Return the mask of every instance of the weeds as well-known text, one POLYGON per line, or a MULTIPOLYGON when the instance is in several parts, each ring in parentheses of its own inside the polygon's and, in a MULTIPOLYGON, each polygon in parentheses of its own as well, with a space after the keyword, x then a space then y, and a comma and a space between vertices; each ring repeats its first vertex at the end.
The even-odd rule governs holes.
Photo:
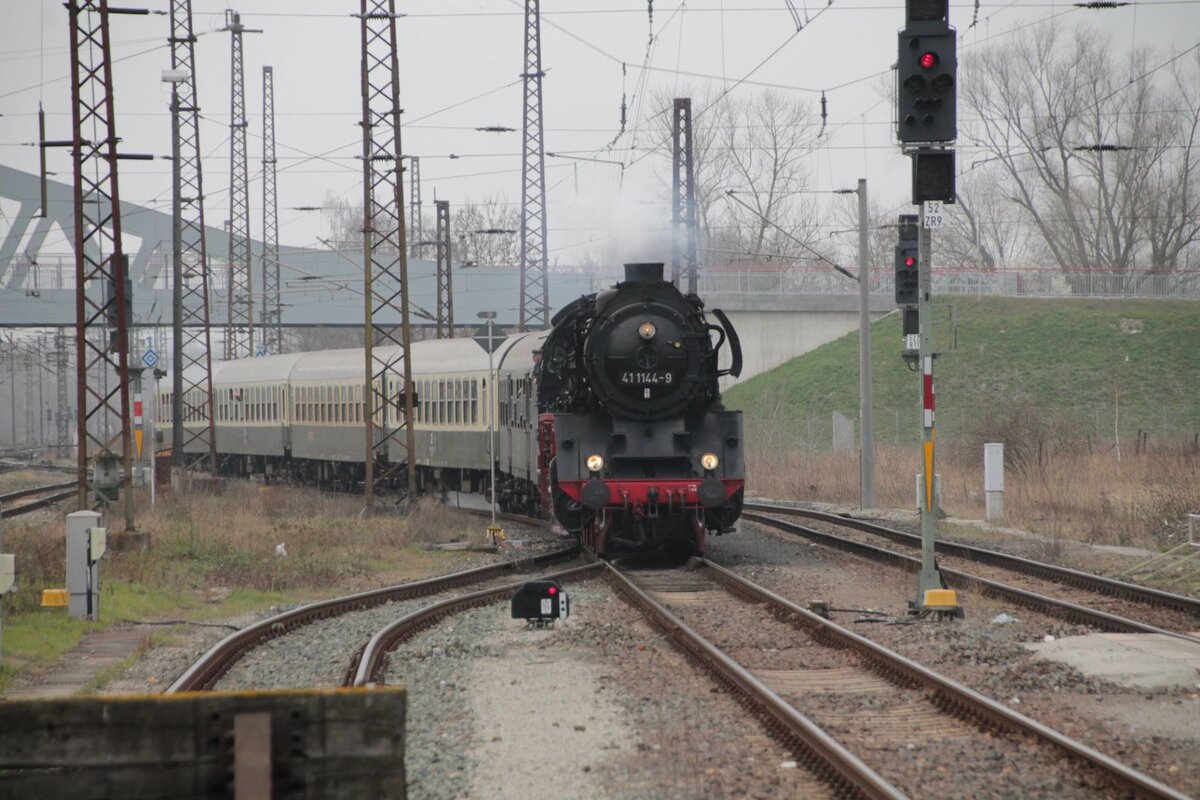
MULTIPOLYGON (((40 609, 41 590, 65 586, 65 523, 61 512, 41 512, 6 523, 3 550, 17 554, 18 591, 4 598, 5 654, 20 668, 53 662, 89 631, 120 619, 151 619, 182 615, 190 617, 241 612, 285 601, 331 594, 336 588, 357 588, 382 581, 406 580, 442 571, 441 556, 413 549, 418 544, 465 539, 484 526, 432 502, 422 502, 407 516, 383 513, 361 518, 362 498, 307 490, 231 483, 223 494, 164 495, 154 509, 138 502, 138 526, 151 534, 151 546, 143 551, 108 552, 102 567, 101 625, 72 620, 60 609, 40 609)), ((0 672, 0 689, 13 676, 12 664, 0 672)))
MULTIPOLYGON (((1127 455, 1118 462, 1114 454, 1091 452, 1066 440, 1054 445, 1054 437, 1041 439, 1040 451, 1035 436, 1019 462, 1023 468, 1009 469, 1005 477, 1005 523, 1067 540, 1161 548, 1179 543, 1186 535, 1186 514, 1200 512, 1200 457, 1185 447, 1150 448, 1135 456, 1127 455)), ((752 433, 748 446, 747 481, 749 489, 763 496, 839 503, 856 503, 859 498, 859 461, 857 452, 836 453, 816 452, 797 443, 780 443, 780 437, 752 433)), ((942 476, 942 507, 953 516, 981 518, 984 514, 982 446, 955 442, 938 447, 938 471, 942 476)), ((876 503, 879 507, 916 509, 916 475, 922 470, 919 449, 887 445, 876 448, 876 503)))

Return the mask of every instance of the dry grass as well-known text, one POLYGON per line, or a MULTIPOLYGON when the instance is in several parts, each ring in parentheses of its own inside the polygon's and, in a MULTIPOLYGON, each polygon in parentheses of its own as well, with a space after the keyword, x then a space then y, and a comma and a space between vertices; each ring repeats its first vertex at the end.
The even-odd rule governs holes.
POLYGON ((74 474, 51 470, 32 469, 19 469, 0 472, 0 494, 30 488, 63 482, 73 479, 74 474))
MULTIPOLYGON (((1020 471, 1009 469, 1006 475, 1005 522, 1027 530, 1088 542, 1156 547, 1176 545, 1186 536, 1186 514, 1200 512, 1200 457, 1187 447, 1153 449, 1137 455, 1131 445, 1119 462, 1112 453, 1088 453, 1086 445, 1046 455, 1040 465, 1020 471)), ((762 496, 839 503, 857 503, 859 496, 858 454, 819 452, 781 445, 777 437, 767 446, 751 442, 747 485, 762 496)), ((953 516, 982 518, 984 513, 982 449, 953 444, 938 448, 938 471, 942 476, 944 509, 953 516)), ((880 446, 877 450, 876 504, 881 507, 915 509, 916 477, 921 468, 920 451, 915 447, 880 446)))
MULTIPOLYGON (((402 573, 413 561, 421 561, 413 545, 464 539, 480 534, 485 526, 432 502, 423 502, 407 516, 384 512, 363 519, 361 497, 281 487, 261 487, 232 483, 222 495, 161 496, 156 508, 139 508, 138 528, 151 533, 152 545, 147 551, 113 552, 104 565, 105 578, 173 592, 208 592, 221 587, 272 592, 314 590, 329 593, 335 588, 357 585, 383 573, 402 573), (285 544, 287 556, 276 555, 276 545, 285 544)), ((4 535, 5 551, 18 553, 20 592, 6 601, 6 607, 17 612, 36 608, 43 587, 63 586, 65 535, 62 514, 39 514, 39 521, 10 523, 4 535)))

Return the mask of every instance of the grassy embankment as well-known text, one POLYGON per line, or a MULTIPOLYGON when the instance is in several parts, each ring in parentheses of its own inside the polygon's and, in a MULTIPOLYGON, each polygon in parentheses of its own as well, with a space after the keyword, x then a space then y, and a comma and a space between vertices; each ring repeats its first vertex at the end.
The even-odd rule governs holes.
POLYGON ((111 552, 102 564, 101 620, 95 624, 69 619, 64 609, 40 609, 41 589, 64 586, 65 525, 61 513, 39 512, 36 519, 17 518, 6 524, 3 551, 17 553, 19 591, 4 599, 3 661, 0 665, 0 692, 18 672, 44 670, 89 632, 125 620, 183 619, 193 621, 231 616, 259 609, 453 571, 455 555, 421 548, 427 542, 481 538, 482 526, 435 504, 423 504, 409 517, 386 515, 361 518, 362 498, 280 487, 262 488, 235 483, 223 494, 177 498, 165 493, 155 509, 139 509, 138 528, 151 532, 152 546, 145 551, 111 552), (278 543, 286 543, 287 556, 275 555, 278 543))
MULTIPOLYGON (((1162 545, 1178 543, 1187 511, 1200 512, 1200 454, 1196 453, 1200 423, 1200 304, 1183 302, 984 298, 956 300, 957 350, 938 359, 936 368, 939 456, 945 508, 954 515, 982 516, 982 442, 1005 441, 1008 462, 1006 503, 1009 521, 1041 532, 1093 541, 1162 545)), ((727 404, 746 411, 751 487, 763 495, 851 503, 858 498, 857 452, 831 452, 831 417, 836 410, 858 425, 858 336, 855 332, 729 390, 727 404)), ((892 314, 871 326, 878 471, 877 505, 904 508, 914 507, 914 475, 919 469, 918 377, 898 358, 901 339, 899 315, 892 314)), ((949 344, 947 309, 941 309, 940 349, 949 344)))

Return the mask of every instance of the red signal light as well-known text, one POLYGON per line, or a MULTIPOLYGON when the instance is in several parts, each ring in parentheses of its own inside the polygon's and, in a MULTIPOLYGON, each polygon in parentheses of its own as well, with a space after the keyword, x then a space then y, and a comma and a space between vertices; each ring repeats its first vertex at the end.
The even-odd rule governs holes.
POLYGON ((916 263, 916 259, 911 256, 906 257, 904 262, 906 267, 913 267, 916 263))
POLYGON ((552 596, 556 595, 557 591, 556 587, 552 586, 548 588, 548 594, 552 596))
POLYGON ((918 63, 924 69, 932 69, 939 62, 936 53, 930 52, 924 52, 919 56, 918 63))

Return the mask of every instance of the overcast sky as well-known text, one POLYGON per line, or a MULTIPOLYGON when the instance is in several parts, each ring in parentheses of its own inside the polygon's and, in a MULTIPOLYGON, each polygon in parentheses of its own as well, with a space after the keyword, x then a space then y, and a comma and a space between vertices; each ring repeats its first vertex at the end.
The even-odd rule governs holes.
MULTIPOLYGON (((664 117, 648 102, 651 91, 746 94, 768 83, 819 108, 820 89, 828 89, 828 136, 807 161, 818 188, 846 188, 865 176, 873 196, 899 208, 908 192, 908 162, 892 144, 892 108, 879 92, 880 77, 893 64, 904 5, 863 0, 792 0, 804 28, 798 34, 786 0, 658 0, 653 5, 654 44, 648 51, 648 3, 637 0, 543 0, 546 151, 627 165, 561 158, 547 158, 551 257, 568 264, 583 251, 668 216, 667 195, 655 176, 664 162, 644 152, 662 140, 664 117), (628 128, 611 149, 623 95, 629 104, 628 128)), ((455 204, 499 193, 515 204, 520 197, 522 6, 519 0, 400 0, 400 57, 405 152, 421 157, 426 210, 435 196, 455 204), (515 134, 475 132, 487 124, 516 128, 515 134)), ((235 5, 245 25, 264 30, 245 37, 245 73, 250 156, 252 232, 261 231, 262 65, 274 66, 281 242, 309 245, 326 234, 319 214, 290 209, 321 204, 327 192, 357 203, 361 195, 359 50, 358 3, 345 0, 245 0, 235 5)), ((48 139, 70 137, 67 16, 60 0, 0 0, 0 163, 36 172, 36 125, 38 102, 48 111, 48 139)), ((1184 49, 1200 41, 1200 0, 1146 2, 1113 11, 1080 10, 1067 1, 1015 0, 952 5, 951 21, 960 32, 960 63, 977 47, 1000 45, 1055 16, 1065 25, 1090 23, 1112 35, 1114 59, 1134 45, 1184 49)), ((168 17, 112 17, 118 130, 125 153, 170 153, 169 93, 160 82, 161 69, 169 68, 168 17)), ((227 3, 194 0, 194 15, 208 220, 218 226, 228 213, 230 35, 221 31, 227 3)), ((168 162, 122 162, 119 187, 124 200, 167 208, 171 192, 168 162)), ((70 159, 63 149, 51 151, 50 167, 62 181, 70 178, 70 159)), ((121 0, 120 5, 166 11, 167 0, 121 0)), ((16 205, 0 201, 2 237, 16 205)), ((51 237, 45 252, 69 252, 61 237, 51 237)))

